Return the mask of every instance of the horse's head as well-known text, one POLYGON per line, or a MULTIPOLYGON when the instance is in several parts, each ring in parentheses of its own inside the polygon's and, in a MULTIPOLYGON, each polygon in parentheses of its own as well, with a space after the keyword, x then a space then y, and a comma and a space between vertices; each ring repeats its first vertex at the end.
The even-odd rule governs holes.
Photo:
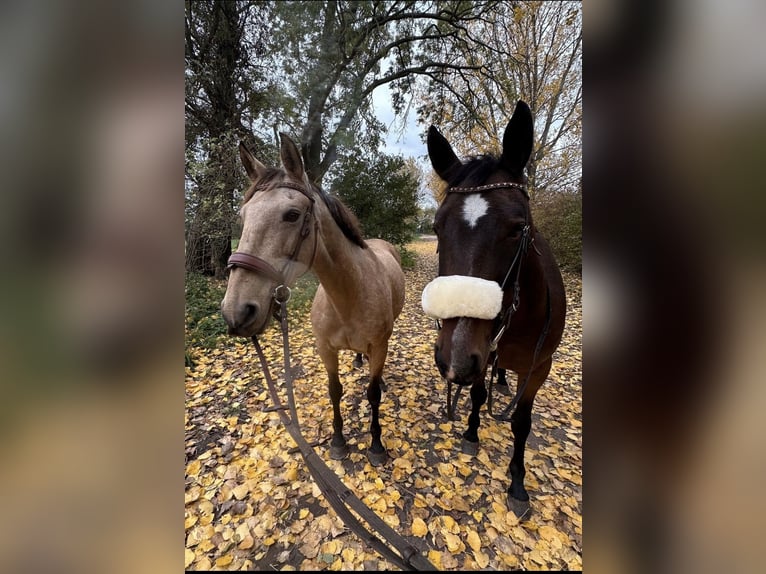
POLYGON ((531 153, 533 138, 533 121, 529 107, 520 100, 503 136, 503 150, 500 157, 482 156, 462 164, 445 138, 433 125, 429 130, 427 143, 429 156, 434 170, 448 185, 446 196, 435 214, 434 229, 438 237, 439 277, 424 290, 423 303, 425 312, 442 320, 442 325, 435 347, 435 361, 443 377, 462 385, 470 385, 483 379, 490 352, 490 344, 500 324, 499 312, 512 304, 513 278, 506 279, 529 238, 531 220, 525 186, 524 169, 531 153))
POLYGON ((241 208, 242 232, 237 250, 229 260, 230 273, 225 295, 221 305, 222 315, 228 326, 229 334, 247 336, 261 333, 266 327, 273 313, 275 302, 275 289, 279 297, 286 297, 288 291, 281 286, 288 287, 311 267, 317 241, 314 208, 314 190, 305 173, 298 148, 285 134, 281 134, 281 158, 283 169, 268 168, 260 162, 240 143, 239 153, 251 183, 241 208))

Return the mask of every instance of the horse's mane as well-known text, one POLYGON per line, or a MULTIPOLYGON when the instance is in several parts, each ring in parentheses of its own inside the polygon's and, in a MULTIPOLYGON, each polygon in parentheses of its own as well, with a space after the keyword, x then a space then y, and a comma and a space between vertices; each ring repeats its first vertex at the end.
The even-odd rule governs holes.
MULTIPOLYGON (((346 237, 355 244, 362 248, 367 248, 358 220, 354 214, 344 205, 340 199, 325 192, 316 185, 311 184, 311 188, 323 201, 327 207, 333 219, 346 237)), ((270 189, 278 186, 279 182, 283 181, 284 170, 277 168, 268 168, 263 176, 251 185, 244 195, 243 203, 247 203, 253 196, 257 190, 270 189)))
POLYGON ((367 248, 357 217, 344 205, 340 199, 325 192, 315 186, 312 186, 317 193, 323 199, 331 214, 334 220, 347 238, 354 243, 363 249, 367 248))

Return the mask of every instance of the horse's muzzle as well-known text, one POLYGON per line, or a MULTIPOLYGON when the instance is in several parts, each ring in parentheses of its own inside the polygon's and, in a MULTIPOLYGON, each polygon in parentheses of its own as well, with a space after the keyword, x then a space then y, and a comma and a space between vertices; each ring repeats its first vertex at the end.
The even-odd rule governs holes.
POLYGON ((452 361, 446 374, 446 378, 450 381, 459 385, 464 386, 472 385, 478 380, 482 379, 484 371, 480 356, 476 354, 453 356, 452 361))
POLYGON ((222 306, 221 313, 227 325, 227 331, 228 335, 250 337, 261 333, 265 330, 270 318, 270 313, 259 313, 259 306, 254 303, 247 303, 234 308, 222 306))

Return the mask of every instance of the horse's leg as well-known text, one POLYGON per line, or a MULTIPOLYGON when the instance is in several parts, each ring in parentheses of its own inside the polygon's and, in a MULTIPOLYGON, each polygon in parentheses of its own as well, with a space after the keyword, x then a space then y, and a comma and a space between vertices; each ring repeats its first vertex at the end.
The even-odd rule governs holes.
POLYGON ((333 434, 330 446, 330 457, 335 460, 340 460, 345 458, 348 454, 348 447, 342 431, 343 427, 343 421, 341 415, 340 403, 343 393, 343 389, 339 378, 338 359, 338 352, 324 345, 318 344, 318 352, 327 372, 329 387, 329 392, 333 408, 333 434))
POLYGON ((387 458, 387 453, 381 441, 381 428, 379 420, 379 406, 381 401, 382 389, 384 385, 382 375, 384 365, 387 354, 388 345, 387 342, 378 347, 373 347, 369 356, 370 380, 367 390, 367 398, 371 407, 371 416, 370 431, 372 439, 371 444, 368 450, 368 459, 373 466, 378 466, 384 463, 387 458))
POLYGON ((487 390, 483 379, 474 383, 471 387, 471 399, 472 403, 471 412, 468 418, 468 427, 464 434, 461 449, 464 454, 476 455, 478 453, 479 443, 478 430, 480 423, 480 417, 479 412, 487 397, 487 390))
MULTIPOLYGON (((551 368, 552 360, 549 358, 531 373, 528 384, 511 417, 511 423, 514 436, 514 451, 508 470, 511 477, 511 484, 508 490, 508 506, 519 518, 529 510, 529 497, 523 483, 526 472, 524 465, 525 446, 531 427, 531 415, 534 398, 538 390, 546 378, 551 368)), ((523 377, 519 375, 516 389, 523 382, 523 377)))
POLYGON ((507 381, 506 369, 502 368, 497 368, 497 379, 496 383, 498 391, 505 395, 509 395, 510 393, 507 381))

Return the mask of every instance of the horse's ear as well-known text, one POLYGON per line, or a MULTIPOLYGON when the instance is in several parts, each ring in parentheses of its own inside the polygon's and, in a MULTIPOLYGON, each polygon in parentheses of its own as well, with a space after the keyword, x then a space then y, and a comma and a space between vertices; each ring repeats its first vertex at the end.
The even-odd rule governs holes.
POLYGON ((534 129, 532 115, 529 106, 523 101, 519 99, 512 116, 506 128, 503 138, 503 146, 502 161, 505 167, 513 173, 521 174, 529 159, 532 150, 534 129))
POLYGON ((301 181, 305 180, 305 174, 302 160, 300 152, 295 143, 291 140, 287 134, 280 132, 280 139, 281 143, 280 152, 282 163, 286 171, 295 178, 301 181))
POLYGON ((427 147, 430 160, 434 169, 441 179, 447 182, 453 177, 457 170, 462 164, 454 152, 451 146, 444 136, 440 133, 436 127, 432 125, 429 129, 427 137, 427 147))
POLYGON ((250 180, 254 182, 260 178, 265 173, 267 168, 252 155, 246 147, 244 143, 240 140, 239 147, 239 152, 242 163, 250 180))

